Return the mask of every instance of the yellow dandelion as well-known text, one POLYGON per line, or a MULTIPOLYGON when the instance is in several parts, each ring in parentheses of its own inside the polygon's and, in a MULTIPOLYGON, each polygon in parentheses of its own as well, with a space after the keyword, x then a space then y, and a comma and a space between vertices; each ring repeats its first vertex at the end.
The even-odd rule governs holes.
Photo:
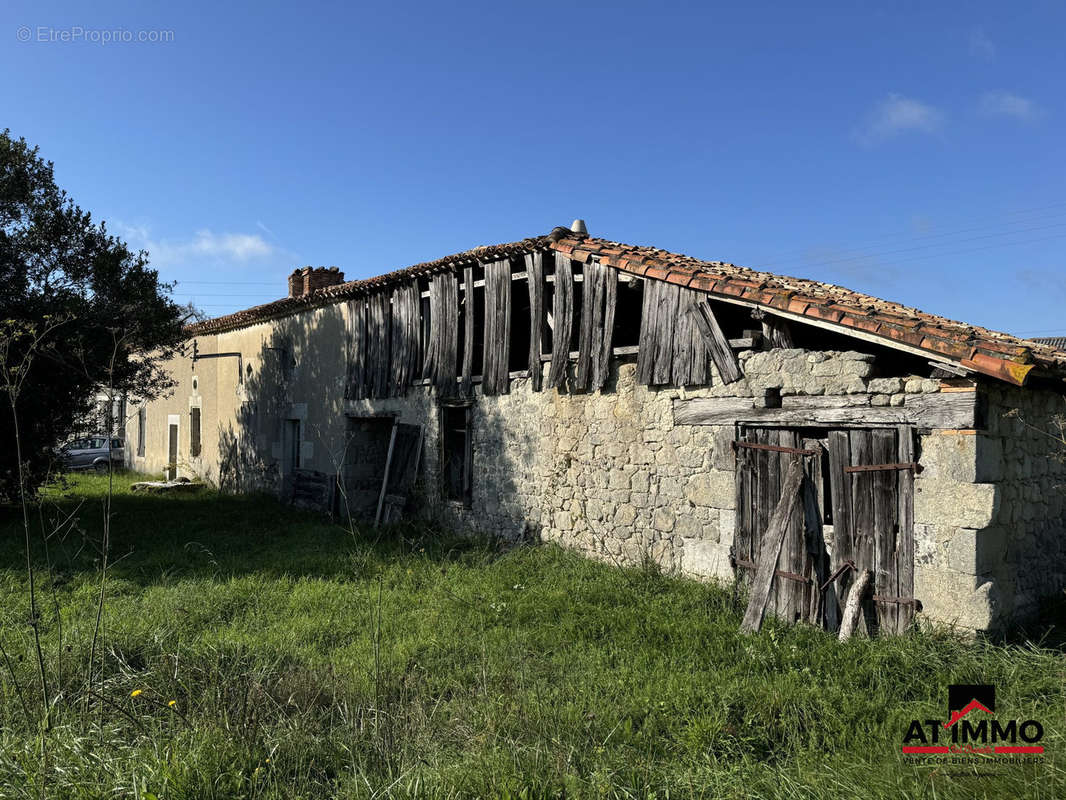
POLYGON ((172 700, 168 702, 168 706, 171 707, 177 706, 176 705, 176 700, 172 700))
POLYGON ((268 758, 264 762, 269 764, 271 760, 272 759, 268 758))
POLYGON ((130 693, 130 697, 136 697, 142 694, 143 690, 139 689, 135 689, 130 693))

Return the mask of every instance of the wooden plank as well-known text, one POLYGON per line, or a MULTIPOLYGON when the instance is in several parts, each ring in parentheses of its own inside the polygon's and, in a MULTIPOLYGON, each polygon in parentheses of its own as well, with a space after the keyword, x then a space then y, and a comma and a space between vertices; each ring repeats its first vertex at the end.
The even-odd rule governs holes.
MULTIPOLYGON (((696 386, 704 386, 711 384, 711 361, 707 342, 695 319, 689 316, 688 321, 689 375, 690 384, 696 386)), ((692 290, 685 289, 683 293, 689 298, 690 306, 699 301, 701 294, 692 290)))
MULTIPOLYGON (((754 532, 758 538, 755 549, 757 562, 762 549, 764 536, 781 493, 780 455, 776 452, 763 450, 759 452, 758 467, 756 471, 756 480, 757 496, 755 509, 757 514, 754 532)), ((758 443, 776 447, 778 442, 778 431, 771 429, 760 428, 755 431, 758 443)), ((779 613, 779 583, 771 583, 770 597, 767 607, 773 609, 775 614, 779 613)), ((781 569, 779 559, 774 568, 781 569)))
MULTIPOLYGON (((830 492, 832 507, 833 535, 833 546, 830 566, 832 572, 836 572, 841 566, 854 559, 854 545, 851 533, 851 510, 852 506, 850 478, 845 475, 843 468, 851 463, 849 435, 846 431, 830 431, 828 435, 830 492)), ((827 609, 831 602, 840 608, 848 587, 855 578, 849 569, 843 573, 826 591, 834 597, 826 597, 827 609)))
MULTIPOLYGON (((803 508, 802 497, 803 475, 797 488, 798 499, 788 518, 786 532, 778 561, 777 569, 794 574, 801 574, 803 570, 802 558, 803 546, 802 512, 803 508)), ((795 581, 775 581, 778 599, 778 616, 788 622, 793 623, 799 619, 802 606, 803 585, 795 581)), ((781 452, 770 456, 775 463, 775 475, 778 492, 782 490, 782 475, 787 474, 788 467, 793 456, 781 452)), ((783 429, 769 432, 776 433, 777 446, 787 449, 798 449, 799 437, 795 431, 783 429)), ((800 458, 801 466, 805 467, 804 463, 808 459, 800 458)))
POLYGON ((509 388, 510 321, 511 309, 511 297, 510 262, 505 259, 485 264, 485 322, 483 356, 484 361, 482 391, 487 395, 506 394, 509 388))
POLYGON ((868 592, 871 575, 869 569, 863 569, 849 591, 838 638, 841 643, 850 639, 856 629, 861 614, 864 597, 868 592))
POLYGON ((389 329, 390 344, 389 381, 388 392, 389 396, 397 396, 405 390, 401 383, 402 373, 405 362, 405 339, 406 309, 401 298, 404 286, 398 285, 392 288, 391 295, 391 311, 389 329))
POLYGON ((752 398, 740 397, 736 398, 704 398, 673 401, 674 425, 730 425, 740 421, 756 422, 752 398), (699 402, 706 399, 712 402, 699 402))
POLYGON ((729 425, 739 421, 763 425, 800 427, 806 425, 863 425, 892 426, 903 424, 936 429, 969 429, 975 427, 978 413, 978 392, 909 395, 905 405, 900 407, 853 405, 854 397, 850 395, 824 396, 820 397, 792 396, 782 398, 782 408, 755 408, 749 398, 696 398, 673 401, 675 424, 729 425))
POLYGON ((366 330, 366 298, 359 297, 347 303, 347 372, 345 398, 351 400, 359 400, 365 397, 365 370, 367 343, 366 330))
MULTIPOLYGON (((407 288, 408 295, 407 299, 408 309, 407 332, 409 347, 406 372, 408 377, 407 383, 408 387, 415 378, 419 377, 422 364, 422 342, 420 333, 421 325, 421 302, 417 282, 410 282, 407 288)), ((406 387, 403 394, 406 394, 406 387)))
POLYGON ((674 336, 681 286, 663 283, 658 290, 658 300, 655 316, 654 346, 655 360, 653 379, 653 385, 666 385, 672 383, 672 374, 674 343, 674 336))
MULTIPOLYGON (((751 521, 751 510, 749 488, 752 478, 752 468, 751 463, 754 455, 749 449, 735 450, 736 482, 736 526, 734 534, 734 547, 737 559, 746 559, 754 562, 752 547, 751 521)), ((749 434, 746 430, 739 433, 739 438, 746 439, 749 434)))
POLYGON ((552 339, 552 357, 548 383, 549 388, 559 387, 566 377, 572 327, 573 309, 573 278, 570 260, 560 253, 554 253, 555 262, 553 314, 555 324, 552 339))
POLYGON ((656 317, 659 301, 658 295, 660 288, 665 285, 661 281, 644 281, 638 350, 637 371, 637 381, 642 385, 651 385, 653 380, 655 367, 655 343, 656 317))
MULTIPOLYGON (((895 555, 897 570, 896 597, 912 597, 914 589, 914 516, 913 498, 914 472, 902 471, 897 474, 897 489, 899 506, 898 517, 897 549, 895 555)), ((901 426, 897 429, 898 437, 898 457, 901 461, 912 460, 914 456, 914 430, 908 426, 901 426)), ((912 622, 915 609, 913 605, 900 606, 897 624, 897 633, 903 634, 912 622)))
POLYGON ((463 294, 464 337, 461 382, 461 394, 465 397, 471 396, 473 392, 473 361, 475 342, 475 315, 477 311, 474 299, 474 270, 472 265, 464 267, 463 280, 464 287, 463 294))
POLYGON ((390 359, 389 354, 389 322, 391 314, 390 298, 388 291, 380 291, 369 296, 371 319, 371 325, 369 329, 370 373, 368 384, 372 388, 368 396, 375 398, 384 398, 388 396, 390 359))
POLYGON ((678 386, 692 385, 692 335, 695 324, 690 315, 695 302, 694 293, 685 289, 679 289, 678 309, 673 338, 673 350, 671 371, 673 385, 678 386))
POLYGON ((598 310, 602 326, 602 287, 603 267, 595 262, 585 264, 583 274, 585 279, 583 284, 580 322, 579 327, 578 357, 575 369, 574 388, 579 391, 586 391, 590 384, 592 366, 598 355, 599 350, 595 342, 595 323, 598 310))
POLYGON ((410 284, 402 284, 392 290, 392 312, 390 322, 390 381, 389 392, 390 396, 404 396, 419 367, 418 348, 418 324, 419 302, 417 286, 410 284))
POLYGON ((594 374, 592 389, 601 390, 608 380, 610 373, 610 361, 613 350, 613 336, 617 303, 618 270, 611 268, 604 268, 604 312, 602 330, 600 336, 600 349, 594 374))
POLYGON ((544 328, 544 306, 543 253, 537 252, 524 256, 527 275, 530 306, 530 339, 528 365, 533 391, 540 391, 542 387, 542 340, 544 328))
POLYGON ((395 445, 397 434, 397 420, 394 419, 390 434, 390 437, 382 479, 382 483, 376 510, 374 525, 376 528, 379 524, 381 519, 384 501, 388 488, 390 471, 395 445))
MULTIPOLYGON (((874 501, 874 477, 876 473, 851 473, 848 477, 851 484, 852 513, 851 520, 855 563, 858 570, 868 570, 872 572, 875 568, 874 501)), ((872 453, 872 430, 849 430, 849 437, 852 465, 871 463, 872 453)), ((870 604, 866 603, 864 607, 864 616, 867 621, 866 630, 871 633, 876 623, 876 614, 870 604)))
POLYGON ((457 390, 458 324, 458 287, 456 274, 449 272, 435 274, 431 279, 431 333, 433 361, 431 378, 440 396, 453 396, 457 390))
MULTIPOLYGON (((873 582, 875 595, 897 596, 896 559, 896 527, 898 511, 898 482, 896 473, 887 471, 877 471, 872 475, 873 493, 874 568, 873 582)), ((872 430, 872 459, 878 463, 896 458, 898 447, 896 429, 872 430)), ((878 631, 893 634, 898 630, 898 607, 894 604, 875 604, 878 631)))
POLYGON ((805 620, 812 625, 821 625, 825 608, 819 588, 828 576, 828 563, 823 531, 824 508, 820 489, 823 485, 821 439, 803 438, 800 447, 819 451, 819 457, 804 459, 805 475, 803 490, 804 565, 801 574, 813 578, 815 583, 805 594, 805 620))
POLYGON ((723 382, 727 384, 737 381, 742 375, 736 355, 731 348, 718 322, 711 305, 708 301, 702 300, 694 305, 694 311, 693 315, 697 326, 704 338, 709 352, 723 382))
POLYGON ((782 544, 788 530, 788 522, 799 501, 799 490, 803 475, 802 459, 796 458, 791 461, 782 484, 781 494, 762 539, 756 571, 748 605, 741 626, 741 632, 754 633, 760 628, 769 597, 771 585, 782 544))

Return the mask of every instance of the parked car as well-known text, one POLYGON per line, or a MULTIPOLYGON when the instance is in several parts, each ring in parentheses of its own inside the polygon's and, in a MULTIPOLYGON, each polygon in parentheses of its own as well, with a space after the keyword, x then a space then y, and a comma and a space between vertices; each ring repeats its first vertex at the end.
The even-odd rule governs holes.
POLYGON ((76 438, 63 445, 58 454, 66 470, 81 470, 94 469, 99 472, 107 472, 109 458, 114 469, 121 468, 124 464, 124 441, 119 438, 99 434, 91 436, 76 438))

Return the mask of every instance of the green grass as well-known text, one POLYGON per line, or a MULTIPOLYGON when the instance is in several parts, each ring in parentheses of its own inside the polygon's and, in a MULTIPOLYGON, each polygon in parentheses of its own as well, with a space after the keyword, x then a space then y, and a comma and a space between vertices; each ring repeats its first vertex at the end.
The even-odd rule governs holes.
MULTIPOLYGON (((53 701, 51 730, 41 737, 17 698, 11 672, 0 663, 0 797, 63 797, 256 798, 301 797, 728 797, 1066 797, 1064 657, 1056 650, 966 642, 929 632, 897 639, 839 644, 820 631, 768 622, 755 637, 738 634, 741 611, 729 590, 591 562, 552 546, 505 548, 412 526, 351 533, 314 515, 287 510, 269 498, 224 496, 144 497, 128 493, 129 477, 117 478, 99 691, 106 699, 84 712, 84 685, 99 579, 92 543, 99 540, 107 478, 84 476, 47 492, 44 521, 79 506, 79 527, 49 542, 54 573, 40 577, 44 641, 53 701), (916 767, 903 763, 899 748, 909 720, 944 717, 947 683, 994 682, 1001 714, 1044 722, 1047 756, 1038 766, 916 767)), ((19 520, 10 508, 0 518, 0 620, 4 645, 29 704, 38 699, 19 520)))

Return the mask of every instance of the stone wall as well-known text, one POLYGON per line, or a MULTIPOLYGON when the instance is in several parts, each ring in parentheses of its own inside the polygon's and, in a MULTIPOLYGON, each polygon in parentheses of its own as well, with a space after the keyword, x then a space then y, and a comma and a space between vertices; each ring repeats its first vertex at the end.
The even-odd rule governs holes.
MULTIPOLYGON (((735 523, 733 426, 674 425, 674 399, 743 396, 756 405, 769 395, 848 395, 859 405, 905 406, 911 396, 941 391, 941 382, 911 374, 896 374, 870 352, 787 349, 740 353, 744 378, 726 386, 715 372, 711 386, 694 390, 640 386, 635 379, 635 363, 615 359, 603 393, 532 392, 528 378, 513 379, 508 395, 475 398, 472 413, 474 460, 472 506, 442 501, 438 477, 440 456, 438 404, 428 387, 412 388, 407 397, 344 402, 343 306, 339 305, 198 340, 201 353, 242 351, 244 374, 238 384, 236 360, 175 361, 176 393, 148 406, 147 456, 130 460, 137 469, 157 472, 165 462, 167 419, 180 416, 182 448, 188 438, 184 425, 193 402, 202 407, 204 452, 199 459, 181 458, 183 472, 222 481, 240 467, 231 487, 276 485, 282 450, 282 419, 302 421, 301 466, 335 475, 344 463, 345 417, 390 414, 426 428, 421 496, 414 506, 448 526, 511 538, 532 537, 555 542, 610 563, 637 564, 649 559, 678 574, 732 580, 729 558, 735 523)), ((991 387, 988 431, 931 431, 919 436, 921 475, 915 480, 915 595, 925 604, 924 616, 975 629, 995 627, 1032 612, 1041 598, 1063 587, 1063 503, 1057 487, 1066 480, 1062 462, 1053 461, 1054 443, 1006 412, 1020 403, 1023 419, 1044 427, 1061 395, 991 387)))
MULTIPOLYGON (((477 398, 474 407, 474 496, 471 509, 440 503, 436 480, 437 450, 426 451, 425 507, 451 526, 510 537, 532 534, 605 561, 633 565, 650 559, 669 571, 694 577, 732 580, 729 558, 735 522, 734 426, 674 425, 672 403, 677 397, 754 397, 775 389, 783 395, 852 394, 857 404, 904 406, 907 396, 941 391, 941 381, 910 375, 880 375, 874 355, 853 351, 807 351, 798 349, 740 353, 746 377, 728 386, 716 378, 710 387, 692 390, 637 385, 633 363, 617 363, 603 394, 532 393, 526 380, 514 380, 509 395, 477 398)), ((916 595, 924 602, 924 616, 972 628, 987 628, 994 620, 987 613, 987 589, 980 589, 962 552, 968 534, 991 525, 996 495, 987 461, 992 438, 972 432, 935 431, 919 436, 920 462, 925 470, 916 482, 916 595), (980 461, 975 446, 982 441, 980 461)), ((350 414, 398 412, 404 421, 429 423, 428 443, 438 442, 433 400, 427 392, 410 398, 349 404, 350 414)))
POLYGON ((1061 596, 1066 583, 1066 460, 1066 446, 1054 438, 1053 416, 1065 413, 1063 395, 1039 389, 1015 389, 984 381, 982 390, 988 402, 986 429, 979 431, 943 431, 921 437, 923 473, 916 482, 915 514, 916 559, 915 590, 918 597, 931 598, 938 618, 977 630, 998 630, 1035 618, 1043 600, 1061 596))

